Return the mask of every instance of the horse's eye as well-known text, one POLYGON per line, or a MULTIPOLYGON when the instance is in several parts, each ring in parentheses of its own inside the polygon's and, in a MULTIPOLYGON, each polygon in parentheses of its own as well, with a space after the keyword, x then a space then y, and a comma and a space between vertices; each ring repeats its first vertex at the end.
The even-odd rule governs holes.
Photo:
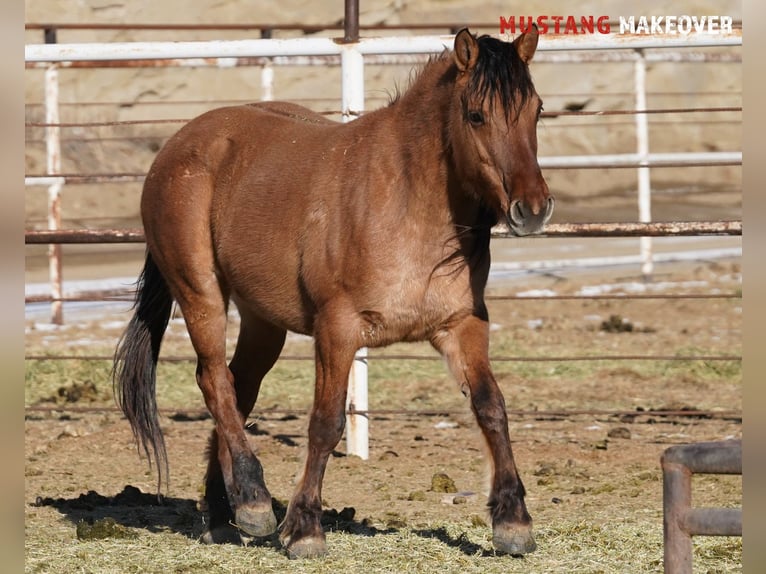
POLYGON ((484 117, 482 112, 477 110, 469 111, 467 117, 469 122, 474 126, 479 126, 484 124, 484 117))

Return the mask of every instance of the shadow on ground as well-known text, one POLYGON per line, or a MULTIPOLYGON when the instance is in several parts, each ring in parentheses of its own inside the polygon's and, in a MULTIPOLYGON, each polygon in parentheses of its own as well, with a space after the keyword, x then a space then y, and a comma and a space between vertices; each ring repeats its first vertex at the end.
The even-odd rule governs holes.
MULTIPOLYGON (((121 538, 135 538, 137 529, 143 529, 153 533, 170 532, 181 534, 191 539, 199 540, 204 530, 204 514, 198 509, 196 500, 167 497, 144 493, 136 486, 128 485, 116 496, 106 496, 92 490, 73 498, 38 498, 30 505, 34 507, 53 507, 69 519, 77 528, 78 539, 121 538)), ((399 529, 390 527, 382 529, 373 525, 369 519, 355 520, 355 509, 348 507, 339 511, 334 509, 323 509, 321 522, 325 531, 343 532, 366 537, 396 533, 399 529)), ((285 518, 286 504, 274 498, 272 507, 279 524, 285 518)), ((254 546, 280 547, 276 534, 270 537, 251 542, 254 546)), ((431 537, 442 538, 435 532, 431 537)))
MULTIPOLYGON (((194 540, 199 540, 204 530, 203 513, 198 509, 196 500, 166 497, 141 492, 136 486, 128 485, 116 496, 106 496, 91 490, 74 498, 38 498, 30 505, 34 507, 51 507, 56 509, 76 525, 78 539, 84 540, 106 538, 136 538, 138 528, 154 533, 171 532, 180 534, 194 540)), ((324 509, 321 520, 325 532, 342 532, 365 537, 399 533, 399 528, 394 527, 378 528, 367 518, 355 520, 355 508, 348 507, 341 510, 324 509)), ((469 540, 463 532, 457 536, 451 536, 444 527, 426 529, 414 529, 413 534, 428 539, 434 539, 469 556, 493 556, 494 552, 469 540)), ((253 541, 254 546, 282 548, 276 535, 253 541)), ((282 521, 286 513, 286 504, 273 499, 273 508, 278 522, 282 521)))

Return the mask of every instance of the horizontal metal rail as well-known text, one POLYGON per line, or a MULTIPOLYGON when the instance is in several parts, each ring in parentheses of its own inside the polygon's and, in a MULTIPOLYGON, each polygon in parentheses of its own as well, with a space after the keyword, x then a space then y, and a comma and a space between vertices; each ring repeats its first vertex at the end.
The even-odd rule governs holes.
POLYGON ((742 165, 742 152, 677 152, 675 153, 660 153, 638 154, 629 153, 621 154, 609 154, 594 156, 545 156, 537 158, 541 168, 548 169, 593 169, 649 167, 658 168, 662 167, 713 166, 742 165))
MULTIPOLYGON (((707 114, 725 112, 742 112, 742 106, 713 106, 715 107, 677 108, 633 109, 601 110, 566 110, 544 111, 540 114, 542 118, 553 118, 567 116, 625 116, 700 113, 707 114)), ((86 128, 116 126, 167 124, 184 123, 189 122, 193 118, 173 118, 171 119, 117 120, 94 122, 60 122, 54 123, 31 121, 25 123, 25 127, 31 127, 86 128)), ((327 115, 342 112, 334 110, 320 113, 327 115)))
MULTIPOLYGON (((648 236, 653 237, 670 236, 723 235, 742 236, 742 220, 733 221, 688 221, 639 223, 635 222, 611 223, 571 223, 549 224, 545 233, 533 237, 633 237, 648 236)), ((99 230, 81 229, 71 230, 26 230, 25 235, 25 244, 83 244, 106 243, 142 243, 146 240, 142 229, 103 229, 99 230)), ((516 237, 502 225, 492 229, 492 237, 511 238, 516 237)))
MULTIPOLYGON (((60 138, 61 143, 88 143, 99 144, 114 142, 160 142, 169 138, 173 134, 171 133, 154 133, 142 135, 88 136, 73 136, 60 138)), ((597 128, 610 130, 616 127, 633 126, 636 121, 629 119, 606 122, 596 121, 583 121, 575 120, 571 122, 558 121, 545 126, 547 130, 567 130, 571 128, 581 129, 586 128, 597 128)), ((741 119, 707 119, 701 120, 694 118, 676 120, 672 119, 651 121, 651 126, 656 127, 685 127, 690 125, 697 126, 726 126, 741 125, 741 119)), ((29 137, 24 140, 27 147, 46 144, 43 138, 29 137)), ((342 115, 342 110, 337 109, 316 112, 322 115, 342 115)), ((176 106, 190 103, 182 101, 174 101, 176 106)), ((38 127, 28 123, 25 127, 38 127)), ((49 175, 41 177, 55 177, 49 175)))
MULTIPOLYGON (((152 100, 99 100, 59 101, 60 108, 105 106, 116 107, 129 107, 156 106, 163 107, 185 105, 244 105, 252 103, 253 99, 234 98, 213 100, 205 99, 188 99, 176 100, 172 99, 152 100)), ((730 90, 653 90, 646 90, 646 96, 685 98, 690 96, 701 97, 712 97, 729 96, 741 98, 741 92, 730 90)), ((574 98, 622 98, 633 97, 635 92, 621 91, 600 91, 596 92, 566 91, 558 91, 554 94, 550 94, 546 97, 559 99, 574 98)), ((289 100, 294 103, 338 102, 336 97, 296 97, 289 100)), ((371 94, 366 97, 366 101, 387 101, 391 98, 386 95, 377 95, 371 94)), ((25 108, 44 108, 44 102, 25 102, 25 108)))
MULTIPOLYGON (((328 30, 344 30, 344 24, 340 22, 330 22, 322 24, 288 23, 280 23, 266 22, 191 24, 164 23, 53 23, 30 22, 25 24, 25 30, 82 30, 89 31, 102 30, 125 31, 129 30, 138 31, 242 31, 255 30, 278 31, 297 31, 305 33, 310 33, 328 30)), ((377 31, 408 30, 416 31, 441 29, 450 30, 458 30, 464 27, 475 28, 499 28, 499 17, 494 22, 475 22, 467 23, 463 21, 454 22, 396 23, 359 24, 359 30, 377 31)), ((732 20, 732 28, 742 29, 742 20, 732 20)), ((619 20, 608 20, 610 27, 619 27, 619 20)))
MULTIPOLYGON (((273 66, 277 67, 324 66, 338 66, 341 62, 340 55, 316 55, 308 56, 237 57, 233 58, 177 58, 122 60, 102 60, 94 61, 86 60, 59 62, 60 69, 129 68, 162 68, 166 67, 183 68, 227 68, 273 66)), ((672 51, 664 50, 660 52, 647 52, 641 55, 633 51, 607 52, 541 53, 535 57, 535 65, 543 63, 553 64, 564 63, 619 63, 635 61, 642 56, 650 63, 672 62, 677 63, 742 63, 742 54, 728 52, 672 51)), ((365 57, 365 65, 421 65, 428 61, 428 54, 372 54, 365 57)), ((26 69, 46 69, 51 63, 44 61, 32 61, 26 63, 26 69)))
POLYGON ((53 230, 25 231, 25 241, 26 245, 35 244, 91 244, 102 243, 106 244, 121 243, 145 243, 145 236, 142 229, 122 229, 96 230, 80 229, 78 230, 53 230))
MULTIPOLYGON (((25 62, 51 62, 160 59, 219 58, 338 55, 349 49, 363 55, 384 54, 397 54, 440 53, 454 44, 454 35, 391 36, 360 38, 358 42, 345 44, 333 38, 313 37, 219 41, 75 43, 63 44, 25 44, 25 62)), ((694 31, 688 34, 668 35, 620 34, 587 34, 581 35, 549 34, 541 35, 538 47, 539 51, 637 49, 683 47, 738 46, 742 44, 742 29, 718 34, 694 31)))
MULTIPOLYGON (((92 31, 101 30, 124 31, 247 31, 255 30, 264 31, 284 31, 308 33, 313 33, 329 30, 344 30, 344 24, 340 22, 330 22, 323 24, 285 23, 264 22, 244 23, 213 23, 209 24, 143 23, 41 23, 25 23, 25 30, 77 30, 92 31)), ((377 31, 408 30, 418 31, 443 29, 448 30, 458 30, 467 24, 458 22, 429 22, 427 23, 373 24, 367 25, 359 23, 359 30, 377 31)), ((498 28, 500 20, 492 22, 475 22, 467 25, 471 28, 498 28)), ((733 21, 732 26, 741 28, 741 21, 733 21)), ((615 21, 609 25, 617 25, 615 21)))
MULTIPOLYGON (((717 361, 727 361, 742 362, 742 355, 634 355, 602 355, 552 356, 491 356, 489 361, 496 362, 595 362, 624 360, 629 361, 687 361, 694 362, 717 361)), ((71 354, 67 355, 25 355, 25 360, 34 361, 59 360, 114 361, 114 355, 84 355, 71 354)), ((373 361, 386 360, 442 361, 443 357, 438 355, 378 354, 367 354, 364 359, 373 361)), ((189 355, 183 356, 170 355, 158 357, 160 362, 174 363, 191 362, 197 361, 197 357, 189 355)), ((282 361, 315 361, 315 355, 286 355, 279 357, 282 361)))
MULTIPOLYGON (((552 301, 571 300, 656 300, 669 299, 673 300, 688 299, 742 299, 741 293, 700 293, 678 294, 635 294, 625 293, 623 294, 586 295, 485 295, 485 301, 498 301, 519 300, 533 301, 548 300, 552 301)), ((48 294, 30 295, 25 297, 25 304, 59 302, 130 302, 134 300, 135 293, 133 289, 116 290, 112 289, 105 290, 84 291, 77 295, 66 296, 55 298, 48 294)))
MULTIPOLYGON (((539 167, 546 169, 619 169, 645 167, 663 168, 680 167, 731 166, 742 165, 742 152, 679 152, 677 153, 652 153, 645 155, 630 153, 621 154, 562 156, 543 156, 538 158, 539 167)), ((123 174, 74 174, 52 175, 25 175, 25 185, 49 186, 54 184, 113 183, 142 183, 146 177, 143 173, 127 173, 123 174)))
MULTIPOLYGON (((543 156, 538 158, 539 167, 546 169, 620 169, 645 167, 664 168, 679 167, 736 166, 742 165, 742 152, 680 152, 678 153, 653 153, 642 155, 633 153, 597 155, 557 156, 543 156)), ((48 186, 53 185, 95 183, 142 183, 146 177, 144 173, 124 173, 120 174, 70 174, 52 175, 46 174, 25 176, 25 186, 48 186)))
MULTIPOLYGON (((665 409, 629 410, 587 409, 553 410, 520 410, 508 409, 507 414, 518 418, 529 417, 540 419, 561 419, 578 416, 633 418, 655 418, 724 419, 742 419, 742 410, 669 410, 665 409)), ((349 409, 346 414, 360 414, 366 416, 459 416, 469 414, 468 410, 444 409, 399 409, 382 408, 366 410, 349 409)), ((109 413, 122 414, 121 408, 114 406, 84 406, 67 404, 53 406, 33 405, 25 407, 25 412, 34 413, 54 414, 63 412, 72 413, 109 413)), ((274 415, 309 416, 307 409, 284 408, 260 408, 256 406, 250 415, 251 419, 274 415)), ((157 410, 167 416, 180 415, 190 417, 209 417, 209 411, 202 407, 197 409, 164 407, 157 410)))

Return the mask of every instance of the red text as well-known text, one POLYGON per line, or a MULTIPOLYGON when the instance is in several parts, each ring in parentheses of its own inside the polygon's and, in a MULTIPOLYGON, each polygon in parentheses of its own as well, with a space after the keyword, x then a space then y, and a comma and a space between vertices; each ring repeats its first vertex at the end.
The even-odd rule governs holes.
POLYGON ((578 18, 574 16, 556 16, 540 15, 535 18, 531 16, 509 17, 500 16, 500 34, 508 32, 512 34, 529 32, 535 23, 540 34, 550 33, 561 34, 580 34, 593 33, 610 34, 610 27, 609 16, 582 16, 578 18))

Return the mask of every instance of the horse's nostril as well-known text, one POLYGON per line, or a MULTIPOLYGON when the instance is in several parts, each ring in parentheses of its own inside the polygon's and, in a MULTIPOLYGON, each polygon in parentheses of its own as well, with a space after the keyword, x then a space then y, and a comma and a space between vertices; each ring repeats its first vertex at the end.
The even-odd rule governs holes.
POLYGON ((531 206, 527 205, 521 200, 513 200, 506 216, 508 224, 512 232, 518 236, 524 236, 542 232, 546 224, 551 218, 555 202, 552 196, 548 196, 537 204, 538 208, 536 212, 531 206))
POLYGON ((555 205, 555 201, 553 197, 549 196, 547 199, 546 212, 546 221, 550 218, 554 210, 555 205))
POLYGON ((523 209, 523 205, 521 201, 515 200, 511 207, 511 216, 514 222, 520 225, 523 224, 525 217, 523 209))

